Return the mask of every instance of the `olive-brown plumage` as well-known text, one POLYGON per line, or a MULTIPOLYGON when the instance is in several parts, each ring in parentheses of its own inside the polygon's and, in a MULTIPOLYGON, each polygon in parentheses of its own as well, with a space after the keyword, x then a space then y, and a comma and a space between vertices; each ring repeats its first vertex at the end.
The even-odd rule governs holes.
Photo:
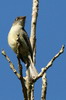
POLYGON ((19 51, 18 55, 23 62, 29 66, 31 76, 33 76, 34 73, 34 76, 38 74, 34 66, 33 65, 32 63, 31 65, 32 61, 32 50, 29 38, 27 34, 27 33, 24 28, 25 24, 25 21, 26 17, 24 16, 20 16, 22 17, 17 17, 14 22, 12 26, 8 35, 8 43, 9 45, 17 55, 17 48, 19 51), (20 46, 19 44, 19 50, 18 47, 17 42, 19 42, 20 46), (18 39, 19 41, 17 41, 18 39))

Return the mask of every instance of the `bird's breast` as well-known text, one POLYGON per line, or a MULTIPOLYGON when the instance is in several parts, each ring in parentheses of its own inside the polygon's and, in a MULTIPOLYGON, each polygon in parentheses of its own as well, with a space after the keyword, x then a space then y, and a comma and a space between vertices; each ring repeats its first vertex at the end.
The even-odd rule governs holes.
POLYGON ((13 25, 15 26, 11 26, 13 27, 11 28, 9 33, 8 36, 8 43, 9 45, 13 50, 15 53, 17 50, 17 34, 18 34, 21 27, 22 26, 17 25, 13 25))
POLYGON ((17 41, 18 35, 19 33, 21 43, 20 44, 20 51, 19 51, 23 58, 24 56, 24 58, 27 57, 29 54, 29 52, 27 44, 24 38, 23 37, 23 32, 20 32, 20 28, 16 26, 17 27, 12 27, 8 35, 8 43, 11 48, 12 48, 15 53, 17 53, 17 47, 18 49, 17 41))
POLYGON ((16 40, 17 36, 14 34, 9 33, 8 38, 8 43, 9 45, 13 50, 15 53, 17 50, 17 41, 16 40))

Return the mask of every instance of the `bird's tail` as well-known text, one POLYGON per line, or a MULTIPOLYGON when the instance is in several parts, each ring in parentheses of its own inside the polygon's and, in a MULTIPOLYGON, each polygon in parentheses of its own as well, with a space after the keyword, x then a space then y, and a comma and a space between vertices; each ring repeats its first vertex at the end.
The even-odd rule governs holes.
POLYGON ((30 73, 30 77, 34 78, 37 77, 38 73, 34 65, 30 56, 29 55, 30 63, 29 69, 30 73))

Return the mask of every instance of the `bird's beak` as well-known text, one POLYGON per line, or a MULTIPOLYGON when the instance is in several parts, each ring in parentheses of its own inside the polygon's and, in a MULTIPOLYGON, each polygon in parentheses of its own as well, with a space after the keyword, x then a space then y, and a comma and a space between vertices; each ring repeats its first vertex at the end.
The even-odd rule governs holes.
POLYGON ((21 16, 20 19, 26 19, 26 16, 21 16))

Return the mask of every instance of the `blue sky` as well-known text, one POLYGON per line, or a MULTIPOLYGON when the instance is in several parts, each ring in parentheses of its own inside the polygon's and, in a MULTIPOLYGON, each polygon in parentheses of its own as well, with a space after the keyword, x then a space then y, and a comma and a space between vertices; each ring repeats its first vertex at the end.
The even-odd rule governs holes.
MULTIPOLYGON (((39 9, 38 19, 37 24, 37 50, 36 63, 36 67, 38 71, 39 72, 40 72, 42 67, 46 66, 47 64, 50 60, 60 49, 63 43, 64 44, 66 45, 66 0, 40 0, 39 9)), ((17 16, 22 16, 26 15, 27 16, 25 30, 26 28, 27 33, 30 34, 31 18, 32 5, 32 1, 31 0, 27 1, 29 0, 0 0, 0 52, 4 48, 11 60, 14 64, 16 69, 18 70, 17 65, 17 61, 16 56, 13 51, 12 51, 8 45, 7 40, 7 36, 12 24, 14 20, 17 16)), ((52 67, 47 72, 47 79, 48 83, 47 92, 47 100, 66 100, 66 48, 65 51, 60 57, 56 59, 52 67)), ((15 75, 13 73, 9 67, 9 65, 8 63, 0 53, 0 96, 0 100, 23 100, 23 97, 21 89, 21 85, 19 81, 15 75)), ((35 100, 40 100, 41 92, 41 78, 40 81, 39 79, 35 85, 35 100)))

